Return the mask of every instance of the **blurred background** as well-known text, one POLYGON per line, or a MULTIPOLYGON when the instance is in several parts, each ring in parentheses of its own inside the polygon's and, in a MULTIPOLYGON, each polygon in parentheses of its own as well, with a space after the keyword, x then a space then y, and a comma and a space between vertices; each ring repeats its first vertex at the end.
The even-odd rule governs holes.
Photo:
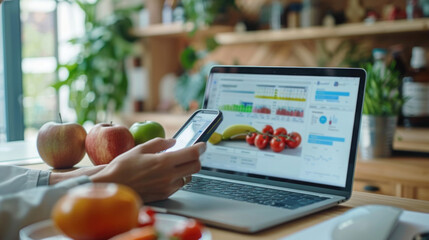
MULTIPOLYGON (((393 70, 401 82, 396 88, 401 96, 413 95, 411 90, 404 91, 402 80, 413 75, 416 69, 423 71, 422 77, 407 79, 411 83, 416 82, 423 85, 420 99, 400 107, 398 124, 410 127, 429 127, 429 76, 424 70, 429 55, 429 0, 216 0, 52 0, 14 0, 5 2, 1 7, 0 18, 0 54, 0 104, 0 141, 34 139, 40 126, 49 121, 58 121, 58 112, 64 121, 74 121, 89 125, 99 122, 115 120, 127 124, 139 119, 141 113, 164 112, 166 116, 186 113, 199 108, 202 101, 207 73, 213 64, 277 66, 365 67, 369 64, 378 71, 393 70), (413 54, 415 63, 411 65, 413 54)), ((391 101, 402 101, 393 97, 391 101)))

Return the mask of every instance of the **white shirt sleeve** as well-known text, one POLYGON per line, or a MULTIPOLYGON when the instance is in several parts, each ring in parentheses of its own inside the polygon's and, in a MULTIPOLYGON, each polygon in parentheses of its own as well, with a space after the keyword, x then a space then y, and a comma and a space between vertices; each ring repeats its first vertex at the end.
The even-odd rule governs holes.
POLYGON ((38 186, 43 186, 49 184, 49 180, 50 172, 48 171, 35 170, 14 166, 0 165, 0 195, 7 194, 16 193, 23 190, 34 188, 38 186))
POLYGON ((0 239, 19 239, 19 230, 24 227, 33 223, 50 218, 51 210, 58 199, 66 193, 69 189, 78 185, 91 182, 87 175, 67 180, 52 186, 43 186, 26 190, 12 194, 0 195, 0 239))

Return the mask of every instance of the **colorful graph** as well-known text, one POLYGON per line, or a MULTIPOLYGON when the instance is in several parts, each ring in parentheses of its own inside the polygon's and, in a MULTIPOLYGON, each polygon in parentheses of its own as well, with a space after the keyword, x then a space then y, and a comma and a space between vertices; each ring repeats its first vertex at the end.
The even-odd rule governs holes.
POLYGON ((285 107, 281 107, 276 110, 276 115, 290 116, 297 117, 303 117, 304 115, 304 110, 301 108, 285 107))
POLYGON ((336 125, 338 123, 338 119, 335 115, 331 115, 329 118, 329 125, 336 125))
POLYGON ((258 85, 258 87, 255 92, 255 98, 275 99, 277 98, 277 88, 276 90, 275 86, 267 85, 258 85))
POLYGON ((256 91, 255 92, 255 98, 266 99, 284 100, 293 101, 304 102, 306 101, 307 89, 303 87, 280 87, 276 89, 272 87, 261 87, 256 91))
POLYGON ((327 145, 331 146, 336 142, 344 143, 346 138, 327 136, 318 135, 314 134, 310 134, 308 139, 308 143, 316 144, 327 145))
POLYGON ((284 86, 279 88, 277 94, 278 94, 277 99, 282 100, 297 101, 301 102, 305 102, 306 101, 307 93, 307 89, 304 87, 298 87, 284 86))
POLYGON ((240 104, 237 104, 223 105, 218 108, 223 111, 243 112, 252 112, 253 104, 254 103, 248 102, 240 102, 240 104))
POLYGON ((253 110, 254 113, 271 114, 271 109, 269 107, 265 106, 256 106, 258 107, 254 107, 253 110))
POLYGON ((319 91, 316 91, 315 100, 318 101, 335 102, 339 102, 341 97, 349 97, 351 93, 347 92, 328 91, 321 90, 317 90, 319 91))

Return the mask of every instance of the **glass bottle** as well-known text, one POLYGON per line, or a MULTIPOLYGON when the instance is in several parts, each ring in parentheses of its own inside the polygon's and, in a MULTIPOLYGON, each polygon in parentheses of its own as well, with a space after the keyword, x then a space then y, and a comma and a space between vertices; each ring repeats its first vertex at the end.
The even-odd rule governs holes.
POLYGON ((372 52, 374 61, 373 70, 380 73, 380 77, 382 77, 385 75, 386 67, 386 57, 387 53, 386 49, 380 48, 374 48, 372 52))
POLYGON ((302 28, 320 25, 319 23, 320 13, 320 7, 319 0, 303 0, 302 3, 302 7, 300 17, 301 17, 300 22, 302 28))
POLYGON ((422 9, 423 15, 425 17, 429 17, 429 0, 420 0, 420 5, 422 9))
POLYGON ((172 6, 173 4, 171 0, 166 0, 164 3, 164 5, 162 11, 162 23, 165 24, 169 24, 173 22, 173 10, 172 6))
POLYGON ((293 2, 287 7, 285 12, 287 25, 287 28, 298 28, 300 25, 300 15, 302 7, 302 4, 293 2))
POLYGON ((175 22, 184 23, 186 19, 185 18, 185 10, 182 1, 179 0, 176 6, 173 11, 173 22, 175 22))
POLYGON ((429 72, 426 66, 426 57, 425 50, 421 47, 414 47, 412 50, 411 67, 410 71, 403 80, 403 88, 402 93, 404 97, 408 98, 402 109, 404 126, 409 127, 429 127, 429 72))
POLYGON ((270 28, 273 30, 277 30, 281 29, 281 17, 283 9, 283 7, 280 1, 276 0, 274 1, 273 1, 271 5, 270 18, 270 28))
POLYGON ((422 8, 421 8, 418 0, 408 0, 407 3, 406 9, 407 19, 412 19, 421 18, 423 17, 423 13, 422 8))
MULTIPOLYGON (((400 45, 396 45, 391 48, 392 60, 394 63, 394 68, 399 74, 399 78, 402 80, 407 73, 408 72, 406 63, 404 62, 403 53, 403 47, 400 45)), ((403 126, 403 116, 402 111, 401 111, 398 118, 398 124, 399 126, 403 126)), ((402 95, 402 82, 398 90, 401 95, 402 95)))
POLYGON ((394 61, 395 65, 395 70, 399 72, 401 78, 403 78, 407 72, 407 66, 403 59, 403 47, 400 45, 396 45, 391 48, 392 60, 394 61))

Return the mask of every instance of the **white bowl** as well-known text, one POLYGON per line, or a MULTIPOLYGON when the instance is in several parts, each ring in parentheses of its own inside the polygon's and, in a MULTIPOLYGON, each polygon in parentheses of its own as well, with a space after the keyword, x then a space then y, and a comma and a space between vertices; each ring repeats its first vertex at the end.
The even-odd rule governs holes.
MULTIPOLYGON (((44 221, 38 222, 28 226, 20 230, 20 239, 23 240, 70 240, 72 239, 65 236, 56 228, 51 220, 46 220, 44 221)), ((167 239, 166 237, 177 227, 185 224, 188 218, 180 216, 168 214, 156 214, 155 217, 156 218, 155 227, 162 237, 163 235, 167 239)), ((203 234, 200 240, 210 240, 212 239, 210 231, 204 228, 203 234)))

